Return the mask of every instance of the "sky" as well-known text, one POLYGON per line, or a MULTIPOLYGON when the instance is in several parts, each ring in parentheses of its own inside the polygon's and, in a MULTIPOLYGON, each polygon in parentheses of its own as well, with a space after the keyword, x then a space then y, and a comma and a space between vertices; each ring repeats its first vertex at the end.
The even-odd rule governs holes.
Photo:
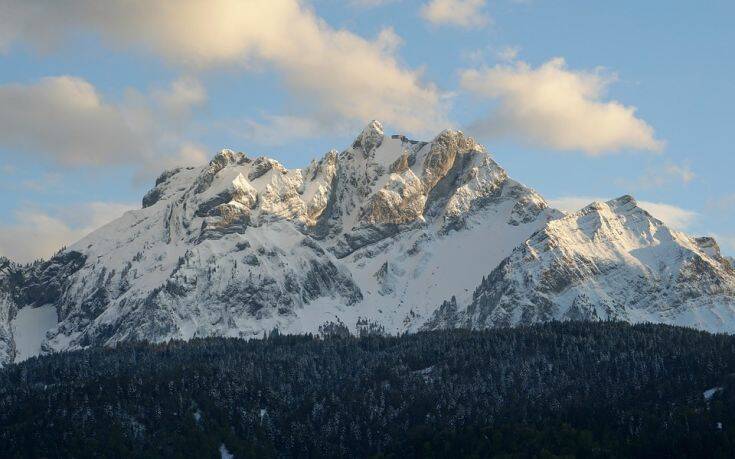
POLYGON ((735 29, 731 27, 735 2, 542 0, 66 0, 0 0, 0 253, 22 262, 45 257, 134 207, 164 169, 205 163, 222 147, 275 158, 288 167, 301 167, 332 149, 344 150, 371 119, 381 120, 386 131, 428 141, 445 128, 460 129, 478 139, 514 178, 538 190, 552 205, 569 212, 592 202, 631 193, 647 211, 677 229, 696 235, 715 235, 724 253, 735 256, 735 143, 732 135, 735 124, 735 29))

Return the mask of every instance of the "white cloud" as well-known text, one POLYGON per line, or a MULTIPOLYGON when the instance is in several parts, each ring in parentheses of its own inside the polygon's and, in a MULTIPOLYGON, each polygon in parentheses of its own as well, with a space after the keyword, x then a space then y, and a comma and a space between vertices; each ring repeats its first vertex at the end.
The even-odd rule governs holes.
POLYGON ((517 62, 513 65, 500 65, 480 70, 468 69, 461 72, 461 86, 470 93, 498 101, 498 106, 487 118, 476 123, 471 129, 481 136, 490 137, 508 136, 536 146, 561 150, 580 150, 591 155, 628 149, 660 151, 664 144, 655 138, 653 128, 644 121, 636 116, 636 109, 618 102, 601 100, 605 90, 615 78, 601 73, 568 70, 563 58, 555 58, 535 69, 523 62, 517 62))
POLYGON ((696 174, 693 172, 688 164, 678 165, 670 163, 664 166, 663 171, 666 176, 673 177, 680 181, 681 183, 686 184, 690 183, 695 177, 696 179, 696 174))
POLYGON ((490 16, 485 12, 486 0, 431 0, 421 8, 421 16, 430 23, 438 25, 451 25, 466 28, 475 28, 484 26, 490 23, 490 16))
MULTIPOLYGON (((642 208, 671 228, 682 231, 688 230, 700 215, 696 212, 672 205, 668 204, 645 201, 637 201, 638 206, 642 208)), ((593 202, 599 201, 604 202, 610 200, 605 198, 584 196, 564 196, 548 200, 549 205, 566 213, 574 212, 584 207, 593 202)))
POLYGON ((496 51, 496 57, 502 61, 511 62, 515 60, 520 52, 520 47, 516 46, 506 46, 496 51))
POLYGON ((83 79, 66 76, 43 79, 32 85, 8 84, 0 86, 0 145, 10 149, 50 156, 61 164, 69 165, 121 163, 126 161, 124 157, 142 149, 142 145, 131 130, 121 110, 103 101, 93 86, 83 79))
POLYGON ((402 0, 349 0, 350 5, 361 8, 372 8, 385 5, 391 3, 397 2, 402 0))
POLYGON ((30 190, 36 192, 53 192, 60 184, 62 176, 57 172, 47 172, 36 178, 22 180, 20 184, 23 189, 30 190))
POLYGON ((274 69, 291 92, 301 100, 336 118, 345 117, 365 123, 375 117, 409 132, 435 131, 446 124, 442 96, 435 86, 421 82, 421 72, 404 67, 395 55, 400 39, 391 29, 385 29, 374 39, 368 40, 349 31, 332 28, 300 0, 181 0, 176 2, 161 0, 120 0, 101 2, 94 0, 45 1, 5 0, 5 13, 0 20, 0 31, 5 27, 5 46, 12 40, 25 40, 44 48, 52 47, 72 32, 91 29, 112 45, 130 47, 159 54, 172 62, 196 68, 225 65, 274 69))
POLYGON ((491 45, 488 45, 483 47, 469 50, 465 50, 461 52, 462 58, 476 67, 482 66, 486 66, 488 61, 512 62, 516 60, 521 50, 520 46, 513 46, 507 45, 499 47, 491 45))
POLYGON ((188 77, 183 77, 173 82, 169 88, 159 88, 152 91, 152 96, 156 102, 174 118, 178 118, 189 115, 192 109, 203 105, 207 99, 207 95, 206 90, 199 81, 194 78, 188 77))
POLYGON ((693 211, 681 208, 670 204, 649 202, 640 200, 639 205, 655 217, 662 221, 669 226, 674 229, 683 231, 688 229, 698 218, 699 214, 693 211))
POLYGON ((650 168, 641 176, 632 180, 626 179, 618 179, 617 182, 621 187, 633 189, 641 189, 660 188, 672 184, 680 184, 687 185, 696 178, 696 174, 693 172, 688 164, 680 164, 668 163, 661 166, 650 168))
POLYGON ((47 258, 52 255, 62 247, 70 245, 92 231, 120 216, 125 212, 140 207, 132 204, 109 202, 92 202, 60 209, 56 212, 48 212, 37 208, 29 207, 15 212, 15 222, 0 224, 0 256, 5 256, 16 262, 28 262, 42 258, 47 258))
POLYGON ((717 235, 713 237, 715 237, 721 247, 723 253, 731 257, 735 261, 735 235, 717 235))
POLYGON ((263 146, 281 146, 295 140, 315 138, 328 133, 332 135, 354 133, 353 131, 358 128, 350 123, 337 123, 330 121, 320 120, 314 117, 310 117, 286 115, 277 115, 263 114, 260 120, 248 119, 236 124, 231 130, 238 136, 263 146))
POLYGON ((118 104, 105 101, 92 84, 83 79, 71 76, 46 77, 35 83, 0 85, 0 147, 10 151, 41 156, 63 166, 97 166, 115 164, 132 164, 155 175, 160 165, 194 157, 185 151, 191 143, 184 141, 187 118, 191 109, 202 104, 207 99, 204 90, 194 79, 175 80, 169 88, 157 88, 149 95, 129 90, 124 101, 118 104))

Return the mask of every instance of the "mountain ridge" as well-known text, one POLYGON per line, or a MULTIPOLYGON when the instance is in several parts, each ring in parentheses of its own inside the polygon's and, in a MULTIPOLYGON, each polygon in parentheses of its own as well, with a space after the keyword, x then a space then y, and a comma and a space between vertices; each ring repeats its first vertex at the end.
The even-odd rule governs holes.
MULTIPOLYGON (((542 234, 553 235, 563 244, 580 242, 564 233, 584 228, 564 226, 574 219, 585 220, 588 251, 605 250, 633 263, 624 253, 631 248, 621 243, 607 227, 616 224, 619 231, 655 232, 674 246, 688 250, 710 268, 711 284, 724 286, 722 292, 706 291, 706 296, 721 295, 725 309, 734 307, 729 288, 734 277, 712 238, 693 239, 672 231, 638 207, 631 197, 591 205, 570 216, 551 208, 539 194, 509 177, 484 148, 459 131, 445 130, 429 142, 412 141, 401 135, 386 136, 380 123, 373 120, 343 152, 332 150, 302 169, 288 169, 275 160, 222 149, 207 166, 179 168, 163 172, 142 201, 142 208, 123 215, 45 261, 23 267, 7 262, 0 272, 0 363, 14 361, 17 355, 54 352, 133 340, 161 341, 206 336, 257 337, 276 327, 285 333, 318 332, 324 327, 340 326, 354 333, 365 327, 398 333, 450 326, 478 327, 525 323, 521 320, 483 320, 475 299, 489 276, 511 283, 495 271, 512 266, 523 272, 523 264, 510 259, 542 234), (42 334, 41 343, 22 343, 13 335, 31 332, 12 328, 24 308, 46 308, 47 314, 56 314, 56 325, 42 334)), ((565 317, 538 311, 569 309, 539 295, 526 302, 534 321, 565 317)), ((660 239, 640 236, 637 248, 654 247, 660 239)), ((603 273, 592 269, 586 278, 567 277, 561 284, 585 280, 603 273)), ((735 330, 735 314, 726 328, 735 330)), ((563 260, 576 269, 575 260, 563 260)))

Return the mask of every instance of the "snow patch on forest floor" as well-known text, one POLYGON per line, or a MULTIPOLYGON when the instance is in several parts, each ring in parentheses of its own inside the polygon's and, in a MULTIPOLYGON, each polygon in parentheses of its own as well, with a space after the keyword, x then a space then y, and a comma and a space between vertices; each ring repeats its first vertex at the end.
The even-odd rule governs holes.
POLYGON ((219 451, 221 459, 233 459, 234 455, 230 453, 224 443, 223 442, 220 446, 219 451))
POLYGON ((55 307, 51 305, 46 305, 37 308, 27 307, 20 309, 11 323, 16 349, 16 354, 15 363, 20 362, 37 355, 41 353, 41 346, 47 331, 52 328, 57 324, 57 316, 55 307))
POLYGON ((723 388, 721 387, 715 387, 704 391, 703 394, 705 400, 710 400, 717 393, 723 390, 723 388))

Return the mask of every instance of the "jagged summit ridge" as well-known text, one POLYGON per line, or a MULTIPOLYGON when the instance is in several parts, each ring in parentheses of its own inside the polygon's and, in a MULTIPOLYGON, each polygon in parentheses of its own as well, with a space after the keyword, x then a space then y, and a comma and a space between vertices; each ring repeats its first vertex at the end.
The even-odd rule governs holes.
MULTIPOLYGON (((14 272, 35 284, 54 284, 53 295, 43 298, 22 294, 8 295, 3 308, 11 325, 21 309, 43 307, 56 312, 57 324, 42 335, 41 353, 143 339, 154 341, 212 335, 252 337, 277 328, 284 332, 316 332, 326 324, 339 324, 354 331, 361 327, 377 327, 392 332, 416 330, 430 318, 439 298, 468 296, 486 272, 511 253, 513 248, 562 213, 549 208, 539 194, 515 181, 476 142, 459 131, 445 130, 430 142, 414 141, 400 135, 386 136, 379 122, 371 122, 345 151, 331 151, 302 169, 288 169, 275 160, 222 149, 207 166, 179 168, 164 172, 143 199, 143 206, 94 232, 35 269, 16 268, 14 272)), ((5 335, 4 361, 11 361, 18 355, 11 326, 5 335)), ((13 287, 15 293, 31 291, 27 280, 13 287)))
POLYGON ((319 332, 325 329, 378 330, 394 333, 446 327, 479 328, 520 324, 555 319, 611 319, 665 322, 716 331, 735 331, 735 271, 712 238, 693 238, 673 230, 641 208, 631 196, 595 203, 568 215, 550 208, 538 193, 512 179, 475 140, 456 130, 444 130, 429 142, 411 140, 402 135, 386 135, 380 122, 372 121, 344 151, 331 150, 304 168, 288 169, 274 159, 222 149, 206 166, 179 168, 163 172, 143 199, 141 209, 129 212, 62 251, 49 260, 22 267, 0 259, 0 365, 30 355, 136 340, 158 341, 208 336, 256 337, 276 328, 283 332, 319 332), (32 329, 39 317, 51 322, 42 330, 32 329))
POLYGON ((631 196, 624 196, 604 203, 593 203, 581 210, 551 222, 521 245, 483 280, 469 302, 446 301, 425 327, 465 326, 475 328, 524 324, 555 319, 648 321, 690 326, 713 331, 735 332, 735 272, 731 264, 723 258, 713 238, 693 238, 671 229, 639 207, 631 196))

